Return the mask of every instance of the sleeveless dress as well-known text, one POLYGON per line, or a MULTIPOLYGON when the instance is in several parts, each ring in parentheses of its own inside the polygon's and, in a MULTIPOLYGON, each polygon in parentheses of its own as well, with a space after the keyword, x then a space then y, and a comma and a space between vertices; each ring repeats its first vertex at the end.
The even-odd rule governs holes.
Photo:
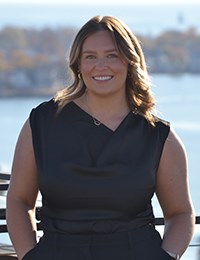
POLYGON ((168 135, 170 127, 168 123, 157 118, 155 127, 151 126, 143 116, 132 112, 127 115, 114 132, 103 124, 96 125, 92 117, 73 102, 68 103, 60 113, 56 114, 57 104, 51 99, 32 110, 29 118, 32 132, 33 145, 38 171, 38 179, 39 187, 42 197, 41 220, 44 233, 38 244, 25 255, 23 259, 75 260, 166 260, 171 258, 161 247, 162 239, 154 227, 154 216, 151 201, 155 191, 156 174, 165 141, 168 135))

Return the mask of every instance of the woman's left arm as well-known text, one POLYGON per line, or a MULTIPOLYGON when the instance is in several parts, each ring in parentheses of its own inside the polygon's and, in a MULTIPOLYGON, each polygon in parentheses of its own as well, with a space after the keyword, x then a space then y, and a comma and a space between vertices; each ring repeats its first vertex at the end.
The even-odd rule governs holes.
POLYGON ((168 137, 165 143, 159 166, 157 176, 156 193, 160 204, 163 211, 165 222, 165 226, 162 247, 165 251, 178 254, 181 256, 187 248, 192 237, 194 232, 195 220, 195 216, 193 207, 190 196, 187 172, 187 158, 185 150, 183 145, 181 141, 174 131, 171 129, 169 133, 168 137))

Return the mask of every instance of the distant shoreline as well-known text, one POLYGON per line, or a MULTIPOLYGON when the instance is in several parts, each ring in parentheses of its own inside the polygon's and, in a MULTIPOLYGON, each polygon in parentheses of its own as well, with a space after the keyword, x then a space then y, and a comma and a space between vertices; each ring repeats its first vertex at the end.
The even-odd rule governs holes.
MULTIPOLYGON (((65 86, 62 86, 58 87, 40 87, 33 89, 32 87, 32 89, 24 87, 25 88, 14 88, 10 89, 6 87, 0 87, 0 98, 6 98, 19 97, 23 98, 34 97, 54 97, 57 92, 58 91, 64 88, 65 88, 65 86)), ((198 73, 191 73, 187 72, 185 73, 150 73, 150 76, 153 77, 156 75, 171 76, 176 78, 177 77, 181 77, 185 75, 196 76, 200 76, 200 72, 198 73)))
MULTIPOLYGON (((4 98, 21 97, 25 97, 23 98, 32 97, 49 97, 54 96, 59 89, 57 88, 39 88, 36 90, 27 90, 27 88, 20 89, 7 90, 6 88, 2 89, 0 87, 0 98, 4 98)), ((61 87, 60 89, 62 89, 61 87)))

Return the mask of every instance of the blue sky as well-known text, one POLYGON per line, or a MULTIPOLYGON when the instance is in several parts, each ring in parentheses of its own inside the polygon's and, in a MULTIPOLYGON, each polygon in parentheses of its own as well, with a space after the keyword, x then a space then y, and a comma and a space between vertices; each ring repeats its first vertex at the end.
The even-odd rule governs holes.
MULTIPOLYGON (((179 5, 186 4, 200 4, 200 0, 156 0, 112 0, 101 0, 97 1, 91 0, 84 0, 84 3, 87 4, 167 4, 181 4, 179 5)), ((70 0, 27 0, 0 0, 0 4, 3 3, 9 4, 10 3, 16 4, 19 3, 24 3, 29 4, 27 3, 49 4, 70 4, 72 1, 70 0)), ((73 0, 73 5, 74 4, 83 4, 83 0, 73 0)))

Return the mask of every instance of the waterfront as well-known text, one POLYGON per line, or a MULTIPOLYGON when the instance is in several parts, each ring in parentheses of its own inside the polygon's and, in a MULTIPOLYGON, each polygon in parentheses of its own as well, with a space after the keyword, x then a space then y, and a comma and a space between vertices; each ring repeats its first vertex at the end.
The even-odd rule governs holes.
MULTIPOLYGON (((184 142, 188 154, 189 168, 189 177, 192 197, 197 215, 200 215, 200 206, 199 202, 200 194, 199 170, 200 172, 199 159, 200 135, 200 117, 198 113, 200 109, 200 90, 199 86, 200 80, 200 75, 186 75, 173 76, 161 75, 152 75, 154 88, 153 89, 158 101, 158 108, 161 117, 171 122, 171 124, 176 130, 184 142)), ((1 127, 0 132, 0 167, 2 171, 10 172, 15 143, 20 130, 23 124, 30 112, 32 107, 34 107, 43 101, 51 97, 33 98, 21 98, 6 98, 0 99, 0 123, 1 127)), ((182 259, 185 260, 196 260, 197 250, 191 247, 182 259)), ((155 215, 159 216, 162 214, 159 206, 156 200, 154 200, 155 215)), ((199 243, 200 234, 199 230, 199 226, 196 227, 196 235, 194 238, 194 243, 199 243)), ((0 201, 0 205, 5 205, 5 197, 0 201)), ((1 239, 8 240, 7 237, 1 234, 1 239)))
MULTIPOLYGON (((189 174, 192 197, 198 214, 200 215, 199 196, 200 198, 199 180, 198 173, 200 172, 199 159, 200 135, 200 117, 198 113, 200 110, 200 90, 199 86, 200 80, 200 75, 184 75, 180 76, 152 75, 153 89, 156 96, 158 104, 159 116, 171 122, 172 125, 180 136, 185 144, 188 155, 189 167, 189 174)), ((31 109, 43 101, 48 99, 51 97, 36 97, 22 98, 18 97, 16 98, 4 98, 0 99, 0 123, 1 127, 0 132, 0 169, 6 172, 10 172, 12 159, 14 151, 14 147, 21 128, 24 122, 30 113, 31 109)))
MULTIPOLYGON (((158 109, 160 113, 159 116, 171 122, 171 124, 176 130, 182 139, 187 149, 189 164, 189 171, 192 194, 194 198, 194 202, 199 215, 200 213, 200 208, 198 199, 200 196, 198 176, 200 169, 198 161, 199 156, 200 136, 200 117, 198 113, 200 109, 200 90, 199 86, 200 80, 200 75, 186 75, 178 76, 156 75, 152 75, 153 89, 158 101, 158 109)), ((32 108, 43 101, 51 97, 36 97, 22 98, 18 97, 16 98, 4 98, 0 99, 0 123, 1 127, 0 132, 0 169, 7 172, 10 172, 15 143, 20 130, 24 122, 28 116, 32 108)))

